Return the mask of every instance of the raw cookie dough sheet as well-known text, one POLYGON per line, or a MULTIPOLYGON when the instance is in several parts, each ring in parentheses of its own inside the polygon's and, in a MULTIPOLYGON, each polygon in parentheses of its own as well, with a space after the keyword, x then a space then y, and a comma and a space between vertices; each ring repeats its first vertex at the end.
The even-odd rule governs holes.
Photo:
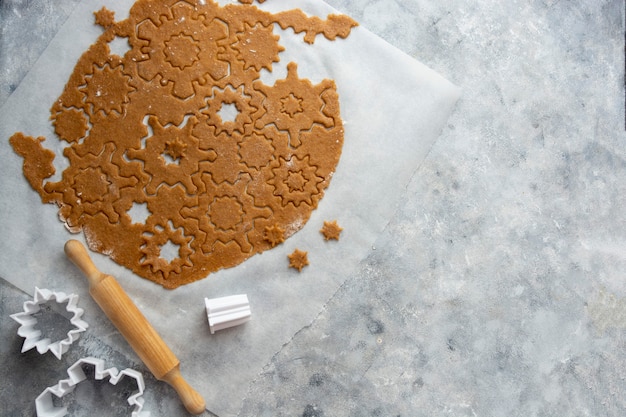
MULTIPOLYGON (((360 27, 353 28, 349 37, 331 42, 319 36, 313 45, 305 45, 301 35, 274 27, 285 50, 264 80, 267 85, 286 77, 288 62, 297 61, 299 76, 317 84, 326 78, 335 80, 345 132, 343 151, 330 185, 305 226, 285 242, 232 268, 212 274, 206 278, 171 291, 139 277, 104 256, 93 254, 94 261, 101 270, 115 276, 181 360, 183 374, 205 397, 208 407, 219 415, 235 415, 249 384, 278 350, 300 329, 313 321, 326 302, 371 248, 372 244, 391 216, 408 181, 428 152, 452 110, 459 95, 459 89, 431 70, 360 27), (254 317, 248 324, 222 333, 210 334, 203 310, 203 299, 247 292, 254 317), (325 220, 337 220, 343 229, 340 241, 325 241, 319 231, 325 220), (299 273, 288 266, 288 255, 297 248, 307 251, 310 264, 299 273)), ((0 275, 27 293, 32 293, 34 286, 78 293, 89 318, 101 314, 89 297, 85 280, 63 254, 63 244, 70 238, 84 239, 82 234, 70 234, 58 219, 56 206, 43 204, 22 175, 22 160, 10 147, 8 138, 18 130, 35 137, 46 136, 45 146, 61 156, 63 146, 54 136, 49 120, 49 109, 61 92, 79 57, 103 30, 93 24, 93 12, 101 8, 101 1, 85 1, 80 4, 24 80, 0 111, 0 148, 4 161, 0 168, 1 220, 4 239, 0 242, 0 275)), ((258 7, 273 12, 299 7, 308 14, 324 17, 336 11, 321 1, 307 0, 296 2, 273 0, 258 7)), ((107 1, 106 7, 115 11, 117 20, 124 19, 132 1, 107 1)), ((95 320, 90 332, 111 332, 111 326, 105 320, 95 320)), ((65 167, 61 159, 57 166, 57 176, 65 167)))

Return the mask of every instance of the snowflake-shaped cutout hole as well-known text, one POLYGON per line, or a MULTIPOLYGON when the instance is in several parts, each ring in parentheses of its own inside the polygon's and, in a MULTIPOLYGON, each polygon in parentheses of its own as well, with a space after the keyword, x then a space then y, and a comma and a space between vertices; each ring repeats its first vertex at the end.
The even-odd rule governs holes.
POLYGON ((80 334, 88 328, 88 324, 82 320, 83 309, 77 307, 79 297, 75 294, 68 295, 63 292, 56 292, 45 289, 35 288, 33 301, 26 301, 23 306, 23 312, 12 314, 10 317, 20 324, 17 334, 25 339, 21 349, 22 353, 34 348, 41 354, 51 351, 59 360, 68 350, 70 345, 79 338, 80 334), (59 329, 69 329, 62 335, 58 337, 59 329), (63 310, 62 305, 66 305, 63 310))
POLYGON ((232 103, 223 103, 220 109, 217 113, 220 117, 223 123, 229 122, 234 123, 236 119, 240 112, 236 104, 232 103))
MULTIPOLYGON (((142 410, 144 401, 142 397, 145 387, 143 378, 141 373, 129 368, 119 371, 115 368, 104 369, 104 361, 93 357, 87 357, 79 360, 69 367, 67 371, 69 378, 59 381, 57 385, 46 388, 35 400, 36 411, 38 417, 60 417, 68 415, 76 408, 85 408, 91 393, 89 389, 97 391, 96 397, 103 397, 97 399, 99 405, 114 402, 122 397, 131 409, 131 417, 149 417, 150 413, 142 410), (72 393, 75 395, 71 402, 62 399, 72 393), (124 381, 115 390, 113 386, 117 386, 120 381, 124 381), (69 404, 59 406, 59 402, 69 404), (108 378, 108 384, 105 383, 108 378)), ((118 406, 126 408, 125 404, 117 404, 118 406)))

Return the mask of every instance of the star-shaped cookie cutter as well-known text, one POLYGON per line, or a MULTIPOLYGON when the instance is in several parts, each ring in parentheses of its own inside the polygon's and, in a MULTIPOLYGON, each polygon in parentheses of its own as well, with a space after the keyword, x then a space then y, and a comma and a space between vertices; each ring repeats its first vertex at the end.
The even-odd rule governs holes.
POLYGON ((54 386, 46 388, 35 400, 37 417, 64 417, 68 412, 67 407, 55 407, 53 401, 53 395, 60 398, 67 394, 71 393, 79 383, 87 379, 87 377, 82 367, 83 364, 93 365, 94 369, 94 380, 101 380, 108 378, 111 385, 116 385, 120 380, 126 376, 136 380, 137 390, 131 395, 127 399, 128 404, 135 407, 131 413, 131 417, 150 417, 150 412, 146 411, 142 411, 144 400, 142 397, 145 387, 144 381, 141 373, 135 370, 129 368, 119 371, 115 367, 104 369, 104 361, 100 359, 92 357, 86 357, 79 360, 69 367, 67 371, 69 378, 61 380, 54 386))
POLYGON ((60 360, 62 355, 68 351, 70 345, 79 338, 80 334, 88 328, 88 324, 81 319, 83 313, 83 309, 77 307, 79 297, 75 294, 68 295, 63 292, 57 292, 46 289, 40 289, 36 287, 33 300, 25 302, 23 306, 23 312, 13 314, 9 316, 20 324, 17 334, 25 339, 22 346, 21 353, 25 352, 35 347, 40 354, 50 351, 60 360), (69 321, 74 327, 69 331, 65 339, 57 341, 53 341, 48 338, 42 338, 42 331, 37 328, 37 318, 33 315, 41 310, 40 306, 53 299, 58 304, 68 303, 65 308, 67 312, 74 314, 69 321))

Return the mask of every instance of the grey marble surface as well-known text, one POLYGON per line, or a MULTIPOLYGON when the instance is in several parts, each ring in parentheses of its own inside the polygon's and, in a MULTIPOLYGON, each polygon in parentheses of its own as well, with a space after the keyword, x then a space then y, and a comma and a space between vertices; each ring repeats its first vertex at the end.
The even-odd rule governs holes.
MULTIPOLYGON (((624 8, 622 0, 433 1, 423 0, 327 0, 330 4, 357 19, 361 24, 462 87, 464 92, 448 125, 407 188, 400 207, 371 252, 310 325, 299 330, 267 364, 241 400, 240 416, 626 416, 626 211, 626 162, 624 120, 624 8)), ((4 101, 77 1, 1 1, 0 6, 0 104, 4 101), (29 36, 28 53, 21 53, 15 38, 29 36)), ((21 340, 15 336, 17 325, 9 318, 31 294, 23 294, 5 283, 1 286, 2 380, 35 380, 44 386, 53 385, 78 354, 106 348, 118 367, 141 365, 109 347, 111 338, 87 337, 61 361, 31 353, 19 355, 21 340)), ((33 398, 42 390, 37 385, 4 384, 0 389, 0 415, 34 416, 33 398)), ((164 406, 171 394, 166 387, 154 390, 147 399, 169 415, 184 415, 183 410, 164 406)))

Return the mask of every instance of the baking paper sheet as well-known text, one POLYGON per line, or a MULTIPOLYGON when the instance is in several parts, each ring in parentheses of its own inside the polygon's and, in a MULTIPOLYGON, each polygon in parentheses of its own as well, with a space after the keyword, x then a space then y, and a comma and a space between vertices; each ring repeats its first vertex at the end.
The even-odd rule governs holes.
MULTIPOLYGON (((285 77, 287 62, 297 61, 299 75, 317 83, 326 78, 334 79, 338 89, 345 134, 343 153, 331 183, 318 207, 302 230, 274 249, 253 257, 237 267, 221 271, 195 283, 171 291, 138 277, 101 254, 91 253, 100 270, 115 276, 180 359, 183 375, 206 399, 208 408, 220 416, 236 415, 251 381, 260 373, 271 357, 301 329, 313 321, 328 300, 371 249, 373 242, 391 217, 408 181, 428 152, 448 118, 460 93, 458 88, 425 66, 391 46, 362 27, 355 27, 347 39, 330 42, 319 35, 312 46, 304 43, 301 35, 275 28, 285 49, 271 74, 264 74, 264 82, 285 77), (204 311, 203 298, 248 293, 253 319, 245 325, 211 335, 204 311), (300 273, 288 267, 288 256, 296 247, 308 251, 310 265, 300 273), (325 241, 319 232, 324 220, 336 220, 344 229, 340 241, 325 241)), ((101 29, 93 24, 93 12, 104 4, 116 13, 117 20, 125 19, 132 0, 90 1, 80 4, 18 88, 0 110, 0 201, 2 238, 0 242, 0 276, 30 294, 35 286, 80 294, 91 332, 97 332, 116 349, 131 352, 118 336, 105 337, 112 328, 89 297, 86 281, 63 254, 63 245, 70 237, 84 241, 83 236, 70 234, 58 219, 56 205, 43 205, 22 174, 22 159, 12 152, 8 139, 16 130, 32 136, 46 136, 45 146, 57 154, 57 176, 64 168, 61 144, 54 136, 49 120, 49 108, 60 94, 78 58, 101 33, 101 29)), ((273 0, 259 7, 271 11, 300 8, 310 15, 326 16, 337 12, 320 0, 273 0)))

